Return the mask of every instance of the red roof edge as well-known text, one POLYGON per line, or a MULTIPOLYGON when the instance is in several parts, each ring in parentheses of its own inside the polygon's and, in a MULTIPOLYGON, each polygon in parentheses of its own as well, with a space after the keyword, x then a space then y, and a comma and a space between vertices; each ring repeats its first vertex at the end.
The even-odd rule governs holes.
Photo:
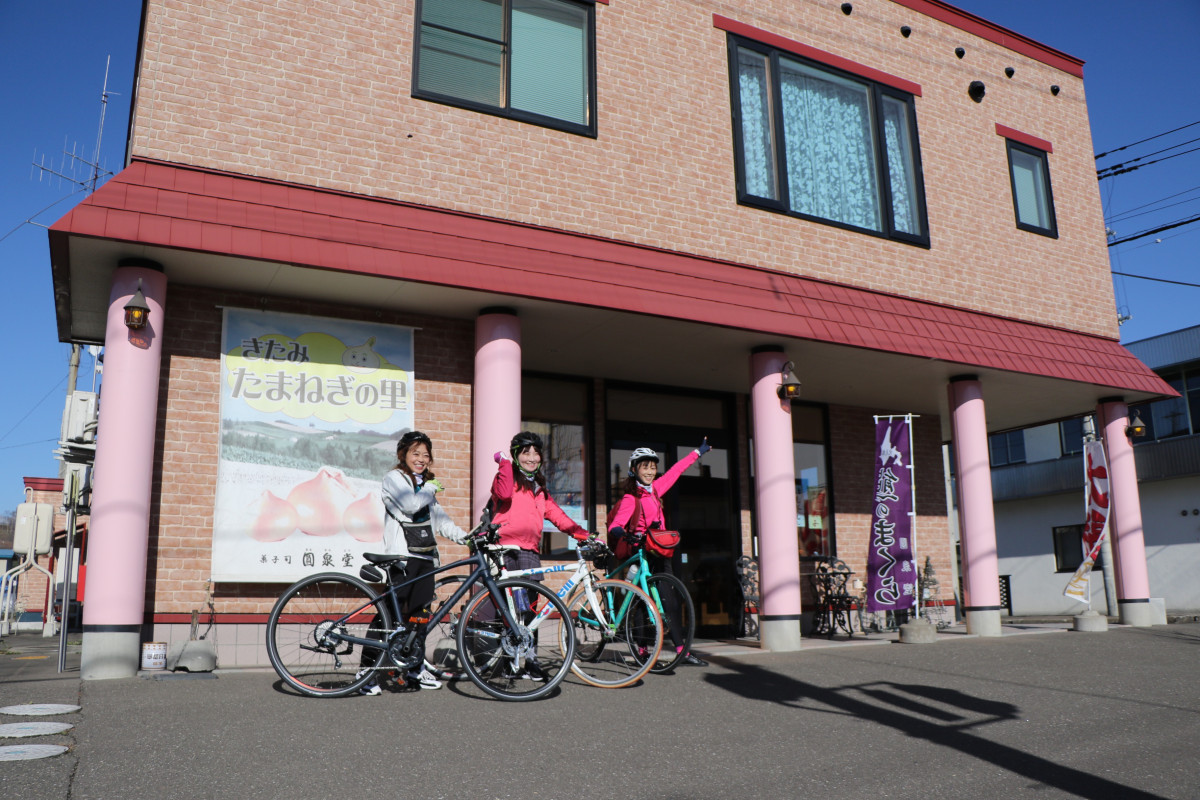
POLYGON ((918 12, 971 34, 1031 58, 1079 78, 1083 78, 1084 61, 977 16, 940 0, 892 0, 892 2, 918 12))

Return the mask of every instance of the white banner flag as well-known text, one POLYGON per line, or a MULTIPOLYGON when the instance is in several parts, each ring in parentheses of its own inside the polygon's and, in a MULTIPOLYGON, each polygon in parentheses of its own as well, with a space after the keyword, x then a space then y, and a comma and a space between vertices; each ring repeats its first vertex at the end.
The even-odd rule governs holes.
POLYGON ((1110 505, 1109 482, 1104 450, 1101 441, 1089 441, 1084 444, 1084 459, 1086 484, 1085 497, 1086 518, 1082 539, 1084 560, 1070 580, 1064 592, 1064 596, 1090 605, 1089 575, 1099 554, 1103 540, 1108 531, 1110 505))

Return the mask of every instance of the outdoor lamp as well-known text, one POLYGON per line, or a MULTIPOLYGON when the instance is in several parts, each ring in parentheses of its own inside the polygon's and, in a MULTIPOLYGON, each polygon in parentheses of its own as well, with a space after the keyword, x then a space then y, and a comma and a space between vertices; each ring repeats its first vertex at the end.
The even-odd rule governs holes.
POLYGON ((131 329, 142 329, 146 324, 150 310, 147 304, 142 291, 142 282, 139 277, 137 291, 124 307, 124 321, 126 326, 131 329))
POLYGON ((784 366, 780 373, 781 377, 781 384, 778 390, 779 397, 784 400, 791 400, 799 397, 801 385, 793 371, 795 362, 789 361, 784 366))
POLYGON ((1125 430, 1127 436, 1134 438, 1140 438, 1146 436, 1146 426, 1139 414, 1135 411, 1132 419, 1125 430))

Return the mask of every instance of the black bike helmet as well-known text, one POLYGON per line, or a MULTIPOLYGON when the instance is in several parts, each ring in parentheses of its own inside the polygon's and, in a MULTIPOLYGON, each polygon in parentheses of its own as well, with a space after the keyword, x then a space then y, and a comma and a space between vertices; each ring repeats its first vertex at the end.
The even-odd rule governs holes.
POLYGON ((541 437, 536 433, 529 431, 522 431, 514 436, 510 443, 510 453, 515 460, 520 452, 531 446, 535 448, 540 455, 543 449, 543 442, 541 437))

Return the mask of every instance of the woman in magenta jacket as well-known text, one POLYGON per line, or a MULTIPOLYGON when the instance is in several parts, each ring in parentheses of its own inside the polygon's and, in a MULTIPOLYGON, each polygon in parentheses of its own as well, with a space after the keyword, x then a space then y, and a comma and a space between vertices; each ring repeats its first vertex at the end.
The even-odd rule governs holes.
MULTIPOLYGON (((658 475, 659 456, 653 449, 645 447, 636 448, 629 458, 629 474, 622 487, 623 494, 614 509, 609 524, 609 534, 623 537, 638 549, 643 546, 647 531, 656 528, 665 529, 666 525, 661 497, 671 488, 682 474, 703 455, 711 449, 705 436, 701 446, 680 460, 662 475, 658 475), (632 527, 629 522, 635 518, 635 503, 639 512, 632 527)), ((679 632, 683 630, 681 610, 673 595, 667 594, 663 599, 670 635, 677 652, 681 652, 684 644, 679 632)), ((652 573, 665 573, 674 575, 681 570, 681 550, 677 547, 670 559, 660 557, 648 550, 644 554, 652 573)), ((688 651, 679 663, 696 666, 709 666, 706 662, 688 651)))
MULTIPOLYGON (((492 486, 493 522, 499 524, 499 544, 518 548, 505 551, 505 568, 511 570, 541 567, 540 553, 544 521, 548 520, 560 530, 580 540, 587 539, 587 531, 570 518, 547 493, 543 469, 542 438, 534 432, 523 431, 512 438, 509 454, 495 453, 499 467, 492 486)), ((539 574, 533 580, 544 580, 539 574)))

